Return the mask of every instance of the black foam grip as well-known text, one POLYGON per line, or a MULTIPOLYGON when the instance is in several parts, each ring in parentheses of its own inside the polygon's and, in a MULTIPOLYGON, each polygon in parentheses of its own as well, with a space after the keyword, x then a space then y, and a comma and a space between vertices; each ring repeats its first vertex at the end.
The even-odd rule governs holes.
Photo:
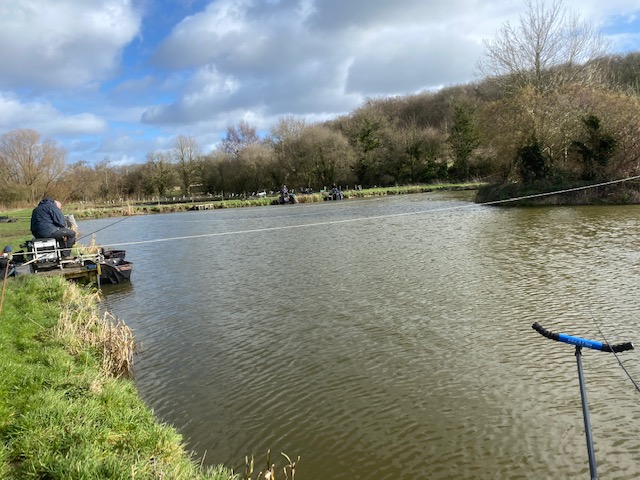
POLYGON ((558 334, 545 329, 537 322, 535 322, 531 327, 543 336, 550 339, 558 341, 558 334))
POLYGON ((635 348, 634 347, 633 343, 629 342, 625 342, 620 344, 614 345, 603 344, 603 346, 602 351, 609 352, 613 352, 617 353, 622 352, 629 350, 633 350, 635 348))

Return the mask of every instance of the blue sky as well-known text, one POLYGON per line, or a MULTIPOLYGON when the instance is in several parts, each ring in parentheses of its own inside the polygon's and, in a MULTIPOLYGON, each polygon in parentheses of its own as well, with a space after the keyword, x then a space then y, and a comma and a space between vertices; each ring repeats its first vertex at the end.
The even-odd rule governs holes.
MULTIPOLYGON (((367 97, 401 95, 477 80, 476 66, 484 51, 483 40, 490 40, 505 21, 514 24, 525 10, 523 1, 495 0, 311 0, 0 0, 0 129, 0 133, 20 128, 30 128, 66 147, 69 163, 84 160, 92 164, 107 159, 113 164, 142 163, 149 152, 170 149, 179 134, 194 137, 205 154, 213 150, 229 126, 244 120, 266 132, 285 116, 302 117, 308 122, 322 121, 352 111, 367 97)), ((564 0, 564 5, 598 28, 609 39, 611 52, 640 51, 640 0, 564 0)))

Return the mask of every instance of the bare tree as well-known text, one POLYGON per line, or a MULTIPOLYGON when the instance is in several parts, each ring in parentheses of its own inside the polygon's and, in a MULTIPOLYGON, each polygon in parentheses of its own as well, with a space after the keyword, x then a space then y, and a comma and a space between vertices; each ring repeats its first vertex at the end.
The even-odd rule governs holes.
POLYGON ((304 133, 298 140, 298 145, 296 149, 299 153, 299 158, 296 159, 295 165, 296 181, 300 182, 302 187, 309 187, 313 185, 326 186, 338 182, 345 181, 352 165, 353 159, 353 152, 346 137, 341 133, 322 125, 311 125, 305 128, 304 133))
POLYGON ((270 131, 270 141, 274 144, 280 144, 300 138, 304 130, 307 125, 305 119, 292 116, 286 116, 279 119, 278 123, 270 131))
POLYGON ((242 149, 233 161, 235 168, 233 183, 235 192, 245 194, 267 188, 270 186, 267 182, 269 177, 268 173, 268 169, 273 160, 273 151, 271 147, 264 143, 253 143, 242 149))
POLYGON ((294 171, 296 163, 301 155, 299 151, 300 141, 307 125, 304 119, 291 116, 287 116, 280 119, 275 127, 271 128, 269 142, 273 150, 278 167, 282 173, 280 176, 282 181, 287 182, 290 173, 294 171))
POLYGON ((0 181, 8 188, 14 187, 18 189, 22 188, 28 191, 28 200, 32 202, 53 187, 56 181, 61 178, 65 168, 66 152, 53 141, 48 139, 42 140, 38 132, 28 129, 19 129, 4 133, 0 138, 0 171, 2 175, 0 181))
POLYGON ((419 124, 415 117, 405 120, 396 133, 399 153, 395 164, 398 181, 411 183, 429 181, 436 177, 440 171, 446 172, 446 161, 443 157, 446 134, 432 127, 424 127, 419 124))
POLYGON ((147 160, 143 167, 141 178, 145 192, 151 194, 157 194, 163 197, 175 184, 175 171, 171 163, 171 159, 169 153, 163 152, 149 152, 146 157, 147 160))
POLYGON ((211 153, 203 157, 203 184, 207 192, 220 194, 224 200, 225 192, 228 192, 232 185, 233 169, 234 163, 237 163, 234 157, 220 149, 216 149, 211 153))
POLYGON ((260 143, 260 138, 257 133, 256 127, 250 125, 246 121, 242 120, 237 127, 233 126, 228 126, 226 136, 221 145, 222 150, 232 155, 237 155, 244 148, 252 144, 260 143))
POLYGON ((478 70, 484 76, 494 78, 502 83, 504 87, 517 88, 532 86, 538 91, 542 92, 573 83, 591 84, 598 81, 598 62, 592 61, 606 54, 607 46, 603 38, 592 25, 582 20, 574 13, 564 8, 562 0, 553 0, 552 5, 547 5, 544 0, 525 0, 526 12, 520 16, 519 24, 514 26, 509 23, 504 24, 493 40, 484 42, 486 49, 485 55, 478 64, 478 70))
POLYGON ((196 140, 192 137, 179 135, 171 151, 171 155, 176 165, 176 169, 180 179, 184 194, 189 195, 191 192, 191 187, 196 179, 196 175, 201 157, 201 152, 196 140))
POLYGON ((86 201, 98 199, 99 184, 95 169, 85 161, 79 161, 68 166, 66 174, 67 198, 76 201, 86 201))

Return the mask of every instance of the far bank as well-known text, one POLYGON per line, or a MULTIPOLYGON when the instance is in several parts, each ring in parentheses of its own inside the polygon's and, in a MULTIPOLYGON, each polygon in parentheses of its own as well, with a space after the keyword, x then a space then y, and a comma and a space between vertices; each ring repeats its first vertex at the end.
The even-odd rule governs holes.
POLYGON ((598 184, 581 182, 567 183, 538 183, 527 185, 519 183, 502 184, 498 185, 492 184, 481 185, 478 189, 475 201, 481 204, 491 204, 510 207, 534 206, 587 205, 619 205, 640 204, 640 182, 638 178, 634 178, 603 182, 598 184))

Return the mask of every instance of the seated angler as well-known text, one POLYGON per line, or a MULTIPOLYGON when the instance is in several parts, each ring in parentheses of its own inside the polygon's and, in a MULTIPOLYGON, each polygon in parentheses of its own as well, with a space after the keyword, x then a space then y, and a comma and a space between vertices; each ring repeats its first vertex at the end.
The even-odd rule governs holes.
POLYGON ((67 227, 66 219, 61 210, 61 203, 46 196, 32 212, 31 223, 31 232, 36 239, 48 238, 52 238, 56 239, 64 257, 68 257, 75 242, 76 237, 76 233, 67 227))

